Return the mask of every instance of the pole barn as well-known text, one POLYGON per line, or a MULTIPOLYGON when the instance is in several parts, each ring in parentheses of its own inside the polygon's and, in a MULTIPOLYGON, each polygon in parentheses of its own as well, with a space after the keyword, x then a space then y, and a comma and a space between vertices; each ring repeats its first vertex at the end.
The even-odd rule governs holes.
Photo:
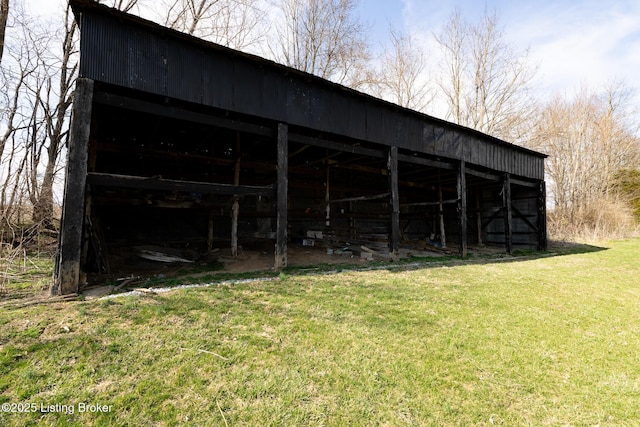
POLYGON ((463 257, 474 246, 500 247, 509 252, 515 249, 546 249, 546 202, 543 155, 484 134, 373 97, 289 67, 180 33, 88 0, 70 0, 81 31, 80 65, 72 114, 65 189, 54 294, 76 293, 84 286, 87 274, 106 275, 124 248, 152 245, 191 251, 191 259, 224 244, 235 257, 239 247, 254 245, 271 248, 274 269, 286 268, 292 243, 313 243, 327 248, 348 246, 398 260, 405 246, 453 248, 463 257))

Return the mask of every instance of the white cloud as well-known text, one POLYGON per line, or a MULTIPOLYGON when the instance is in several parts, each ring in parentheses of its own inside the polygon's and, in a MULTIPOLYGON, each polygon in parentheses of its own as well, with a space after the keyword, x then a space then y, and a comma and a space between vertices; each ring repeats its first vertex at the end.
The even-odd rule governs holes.
POLYGON ((530 46, 532 59, 541 65, 542 86, 549 91, 570 91, 583 83, 595 87, 605 84, 613 79, 622 79, 629 85, 637 84, 636 70, 640 68, 640 56, 636 49, 640 43, 640 4, 613 7, 605 3, 575 2, 569 6, 558 3, 543 5, 521 14, 510 14, 507 18, 508 33, 513 33, 515 41, 522 46, 530 46))
POLYGON ((539 86, 543 96, 558 92, 570 92, 585 84, 591 87, 599 87, 613 80, 624 80, 628 86, 640 86, 637 74, 640 69, 640 2, 634 1, 579 0, 575 1, 541 0, 518 1, 490 0, 483 2, 475 0, 445 0, 438 2, 423 0, 402 0, 404 21, 408 29, 421 31, 426 39, 445 22, 456 7, 460 10, 464 19, 476 22, 485 11, 497 13, 504 28, 506 40, 522 50, 530 48, 530 60, 539 66, 539 86))

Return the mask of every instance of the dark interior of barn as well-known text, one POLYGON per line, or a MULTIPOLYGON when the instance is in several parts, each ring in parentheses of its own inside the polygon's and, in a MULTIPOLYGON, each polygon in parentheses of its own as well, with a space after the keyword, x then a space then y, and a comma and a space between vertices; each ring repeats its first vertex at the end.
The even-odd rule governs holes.
MULTIPOLYGON (((135 255, 132 248, 151 247, 194 261, 205 259, 211 251, 242 250, 272 251, 276 230, 275 184, 277 179, 277 159, 273 136, 215 125, 215 118, 244 122, 250 119, 214 110, 172 101, 170 107, 189 112, 189 117, 206 116, 211 123, 137 111, 129 106, 118 106, 116 102, 95 103, 88 159, 88 193, 89 218, 87 264, 89 272, 105 274, 117 270, 118 258, 124 253, 135 255), (201 184, 256 187, 256 194, 230 194, 217 188, 203 188, 201 184)), ((381 257, 389 256, 391 209, 387 158, 348 152, 348 147, 370 148, 374 154, 378 146, 326 133, 314 133, 313 137, 340 143, 343 150, 291 141, 288 148, 288 234, 291 248, 310 246, 331 252, 348 248, 351 254, 362 255, 363 248, 381 257)), ((458 252, 459 236, 457 170, 445 162, 441 168, 400 161, 398 167, 400 247, 418 255, 458 252)), ((480 172, 466 177, 467 201, 467 240, 470 245, 504 247, 503 182, 479 177, 480 172)), ((537 241, 531 227, 536 221, 538 191, 513 185, 511 198, 514 207, 534 214, 515 216, 513 244, 523 248, 536 247, 537 241)), ((146 94, 135 95, 149 103, 168 102, 146 94)), ((105 87, 105 93, 128 93, 120 89, 105 87)), ((406 156, 417 156, 406 150, 399 150, 406 156)))

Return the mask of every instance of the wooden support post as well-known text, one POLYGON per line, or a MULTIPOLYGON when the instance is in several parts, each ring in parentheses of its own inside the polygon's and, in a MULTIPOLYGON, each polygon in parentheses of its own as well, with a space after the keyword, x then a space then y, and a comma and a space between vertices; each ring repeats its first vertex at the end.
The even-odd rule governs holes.
POLYGON ((233 199, 231 213, 232 218, 231 231, 231 256, 235 258, 238 253, 238 244, 237 233, 238 225, 239 205, 239 201, 237 197, 233 199))
POLYGON ((56 276, 50 290, 52 295, 64 295, 78 292, 81 267, 81 257, 84 215, 85 207, 85 196, 88 156, 88 147, 90 135, 94 84, 93 80, 82 78, 77 78, 72 113, 67 161, 66 176, 59 242, 59 250, 56 269, 56 276))
POLYGON ((208 223, 207 245, 207 251, 212 251, 213 249, 214 233, 214 211, 212 208, 209 212, 208 223))
POLYGON ((467 215, 467 197, 465 165, 465 161, 461 160, 458 167, 457 182, 458 206, 459 240, 459 252, 460 256, 465 257, 467 256, 467 228, 468 224, 467 215))
POLYGON ((429 216, 429 211, 427 211, 428 220, 429 219, 433 220, 432 221, 432 226, 431 228, 433 236, 429 235, 429 240, 432 241, 434 240, 436 235, 436 231, 438 227, 438 217, 435 213, 435 209, 439 209, 440 208, 436 205, 433 216, 431 219, 429 216))
POLYGON ((477 214, 476 217, 477 233, 477 237, 478 245, 482 246, 483 245, 482 234, 482 217, 481 198, 480 194, 476 194, 476 210, 477 214))
MULTIPOLYGON (((91 239, 91 227, 83 226, 83 242, 81 251, 80 264, 82 266, 86 266, 87 262, 91 239)), ((87 172, 94 172, 97 159, 97 141, 89 139, 88 151, 87 172)), ((88 184, 85 189, 85 224, 90 224, 91 220, 92 200, 91 189, 88 184)), ((96 263, 100 264, 99 258, 96 263)))
POLYGON ((439 214, 440 236, 441 246, 446 249, 446 234, 445 230, 444 211, 443 212, 444 207, 442 189, 441 183, 439 178, 438 188, 439 208, 439 214))
POLYGON ((330 202, 330 167, 327 162, 326 169, 325 192, 325 223, 326 227, 330 227, 330 215, 331 209, 330 202))
MULTIPOLYGON (((239 210, 239 197, 234 194, 232 205, 232 213, 231 236, 231 256, 235 258, 238 253, 238 239, 237 234, 239 210)), ((237 131, 236 142, 236 159, 234 171, 234 186, 239 186, 240 182, 240 133, 237 131)))
POLYGON ((388 155, 388 161, 387 166, 388 170, 390 193, 391 221, 390 228, 390 236, 389 247, 391 259, 393 262, 399 260, 400 220, 399 222, 400 210, 398 180, 398 147, 390 147, 388 155))
POLYGON ((513 250, 513 244, 512 240, 513 232, 512 208, 510 176, 507 172, 504 176, 503 185, 503 198, 504 220, 505 244, 506 249, 507 253, 511 254, 513 250))
POLYGON ((544 180, 542 180, 539 185, 538 202, 538 250, 545 251, 547 250, 547 225, 546 202, 546 184, 544 180))
POLYGON ((280 122, 277 129, 277 224, 275 252, 275 260, 274 269, 279 270, 287 266, 287 254, 288 200, 288 125, 280 122))

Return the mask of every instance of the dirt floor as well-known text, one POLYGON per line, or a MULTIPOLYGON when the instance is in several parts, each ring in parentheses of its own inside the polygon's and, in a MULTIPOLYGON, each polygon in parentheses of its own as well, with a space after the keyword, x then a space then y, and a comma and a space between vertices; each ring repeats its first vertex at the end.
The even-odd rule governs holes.
MULTIPOLYGON (((94 273, 88 275, 87 282, 88 287, 109 283, 120 282, 129 278, 167 278, 185 275, 196 276, 202 274, 217 274, 221 273, 234 274, 263 271, 272 271, 274 263, 274 246, 268 243, 246 244, 239 247, 238 256, 232 257, 230 248, 218 248, 207 254, 203 254, 187 249, 179 249, 163 247, 123 247, 109 248, 109 273, 98 274, 94 273), (145 250, 152 254, 165 255, 169 258, 184 259, 192 262, 165 262, 145 258, 145 250)), ((327 248, 302 246, 301 244, 290 244, 288 248, 288 261, 290 266, 296 266, 300 267, 327 264, 367 264, 367 260, 361 259, 359 254, 354 254, 350 252, 327 254, 327 248)))
MULTIPOLYGON (((232 257, 230 248, 217 248, 206 254, 187 248, 180 249, 165 247, 125 247, 109 248, 109 274, 89 274, 85 289, 108 284, 115 286, 125 283, 123 290, 132 286, 140 286, 152 279, 168 279, 184 276, 195 277, 222 274, 239 274, 251 272, 273 271, 274 259, 274 251, 273 242, 245 243, 239 247, 237 258, 232 257), (148 253, 156 255, 147 257, 148 253)), ((288 266, 293 267, 308 267, 345 264, 365 266, 374 261, 390 261, 389 255, 354 246, 335 247, 328 249, 322 246, 308 246, 298 243, 289 243, 288 248, 288 266)), ((442 249, 429 247, 422 244, 417 244, 412 248, 403 247, 400 251, 400 258, 419 257, 437 257, 457 254, 456 248, 442 249)), ((470 253, 479 253, 496 252, 497 248, 479 247, 470 249, 470 253)))

